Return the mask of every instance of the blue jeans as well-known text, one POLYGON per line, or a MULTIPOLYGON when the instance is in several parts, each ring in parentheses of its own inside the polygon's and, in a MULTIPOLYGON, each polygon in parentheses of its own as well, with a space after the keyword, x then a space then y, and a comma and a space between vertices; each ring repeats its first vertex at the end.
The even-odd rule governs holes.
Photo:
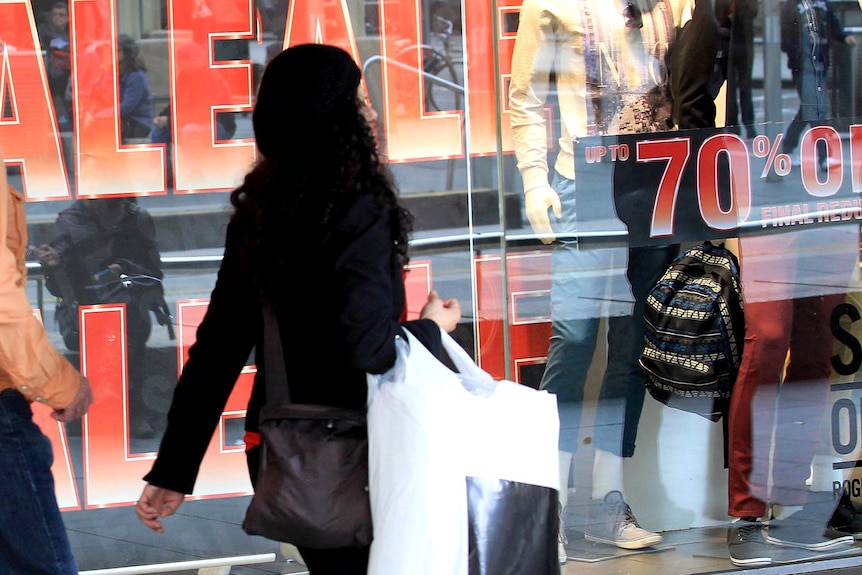
MULTIPOLYGON (((601 316, 607 318, 607 365, 599 392, 593 438, 595 447, 625 457, 633 457, 638 426, 645 395, 645 382, 638 360, 643 347, 643 313, 647 295, 678 253, 679 245, 656 246, 579 251, 575 242, 564 242, 554 249, 551 300, 552 331, 547 362, 540 387, 557 395, 560 414, 560 449, 571 452, 577 451, 585 383, 596 347, 601 316), (620 265, 625 265, 625 277, 610 277, 620 265), (625 295, 619 284, 626 283, 625 295)), ((574 182, 557 176, 552 183, 560 195, 564 213, 561 231, 572 233, 574 222, 574 182)))
MULTIPOLYGON (((802 133, 806 126, 825 122, 830 119, 829 101, 826 88, 826 68, 822 62, 812 62, 810 58, 802 58, 800 71, 794 72, 793 77, 799 97, 799 107, 797 112, 786 131, 782 145, 782 153, 792 154, 798 145, 802 133)), ((822 141, 818 146, 821 150, 821 154, 826 151, 822 149, 822 141)))
POLYGON ((0 392, 0 571, 5 575, 77 575, 78 571, 57 503, 51 466, 53 461, 52 447, 48 439, 33 421, 31 408, 27 400, 17 391, 8 389, 0 392))

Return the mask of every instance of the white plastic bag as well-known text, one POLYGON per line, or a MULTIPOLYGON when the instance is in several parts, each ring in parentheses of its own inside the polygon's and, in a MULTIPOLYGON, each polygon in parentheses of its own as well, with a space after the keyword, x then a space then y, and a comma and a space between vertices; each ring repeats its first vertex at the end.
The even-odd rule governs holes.
POLYGON ((465 460, 465 472, 467 476, 501 479, 559 489, 559 457, 558 453, 559 419, 556 399, 554 395, 507 380, 494 381, 491 375, 480 368, 460 345, 450 336, 444 333, 443 345, 463 382, 470 382, 470 387, 475 388, 472 394, 464 399, 468 414, 463 424, 469 452, 465 460), (491 393, 485 393, 489 386, 490 381, 491 393), (484 382, 480 387, 476 382, 484 382))
MULTIPOLYGON (((559 423, 555 396, 507 381, 493 381, 448 334, 443 333, 443 344, 459 372, 452 372, 408 332, 407 341, 399 337, 397 363, 386 375, 369 375, 368 417, 370 490, 374 533, 368 575, 464 575, 489 572, 489 543, 487 534, 471 525, 470 517, 480 513, 487 519, 503 504, 509 514, 513 505, 525 505, 525 499, 514 500, 496 480, 543 487, 529 496, 541 498, 546 507, 553 506, 553 517, 545 517, 539 512, 530 520, 544 524, 508 526, 534 533, 535 547, 548 543, 550 568, 559 569, 556 556, 556 489, 558 485, 558 445, 559 423), (483 540, 484 547, 476 543, 477 537, 483 540), (553 536, 536 535, 548 531, 553 536)), ((523 572, 538 575, 553 572, 535 565, 526 565, 523 572)), ((522 556, 535 562, 544 549, 522 556)), ((507 525, 493 525, 496 535, 506 530, 507 525)))

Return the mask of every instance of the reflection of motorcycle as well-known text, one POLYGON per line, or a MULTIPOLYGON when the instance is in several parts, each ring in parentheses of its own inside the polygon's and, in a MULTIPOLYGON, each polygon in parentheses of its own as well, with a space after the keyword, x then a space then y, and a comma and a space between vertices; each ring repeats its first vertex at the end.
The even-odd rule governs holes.
POLYGON ((95 276, 96 283, 86 287, 95 291, 98 301, 131 303, 137 301, 144 312, 150 311, 154 314, 159 325, 166 327, 170 339, 175 340, 174 319, 164 298, 164 293, 161 279, 157 277, 143 274, 131 274, 119 273, 107 268, 95 276))

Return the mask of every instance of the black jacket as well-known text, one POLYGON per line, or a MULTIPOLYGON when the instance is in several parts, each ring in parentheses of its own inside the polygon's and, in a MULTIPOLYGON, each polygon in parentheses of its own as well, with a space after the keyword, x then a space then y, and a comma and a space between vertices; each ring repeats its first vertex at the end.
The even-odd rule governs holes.
POLYGON ((788 68, 795 74, 800 71, 802 52, 802 32, 801 19, 809 16, 814 24, 813 29, 816 39, 812 56, 815 61, 822 62, 825 68, 829 68, 830 60, 830 41, 843 42, 847 35, 840 21, 827 0, 809 0, 805 2, 798 0, 785 0, 780 8, 781 50, 787 54, 788 60, 788 68))
POLYGON ((104 275, 108 265, 119 263, 127 275, 152 278, 149 283, 159 285, 163 277, 160 255, 156 239, 154 222, 150 213, 131 199, 112 199, 78 200, 59 214, 49 243, 58 253, 62 264, 57 268, 45 268, 47 290, 55 295, 84 304, 110 303, 118 301, 111 292, 115 290, 108 280, 95 280, 96 276, 104 275), (118 213, 110 223, 102 223, 96 213, 96 202, 113 202, 118 213))
MULTIPOLYGON (((359 199, 338 223, 314 237, 298 238, 292 252, 295 277, 277 296, 278 320, 292 402, 363 408, 367 398, 366 373, 383 373, 393 365, 396 357, 395 336, 403 331, 399 321, 406 301, 402 272, 395 259, 388 218, 369 195, 359 199)), ((266 365, 262 342, 262 311, 249 270, 243 268, 238 253, 239 232, 229 225, 225 252, 208 308, 175 391, 157 460, 145 480, 155 485, 191 494, 202 458, 233 386, 254 348, 257 371, 245 428, 256 430, 258 410, 262 403, 266 365)), ((442 347, 439 328, 431 319, 404 323, 437 355, 442 347)))

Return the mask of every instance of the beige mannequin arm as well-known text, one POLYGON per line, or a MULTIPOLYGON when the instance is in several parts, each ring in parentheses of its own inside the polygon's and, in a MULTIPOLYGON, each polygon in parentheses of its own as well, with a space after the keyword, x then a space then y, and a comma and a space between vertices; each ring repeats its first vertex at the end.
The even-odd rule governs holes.
POLYGON ((559 196, 551 185, 531 189, 525 193, 525 207, 527 216, 534 232, 545 245, 553 242, 555 238, 549 215, 549 208, 557 219, 561 218, 562 214, 561 204, 559 196))

